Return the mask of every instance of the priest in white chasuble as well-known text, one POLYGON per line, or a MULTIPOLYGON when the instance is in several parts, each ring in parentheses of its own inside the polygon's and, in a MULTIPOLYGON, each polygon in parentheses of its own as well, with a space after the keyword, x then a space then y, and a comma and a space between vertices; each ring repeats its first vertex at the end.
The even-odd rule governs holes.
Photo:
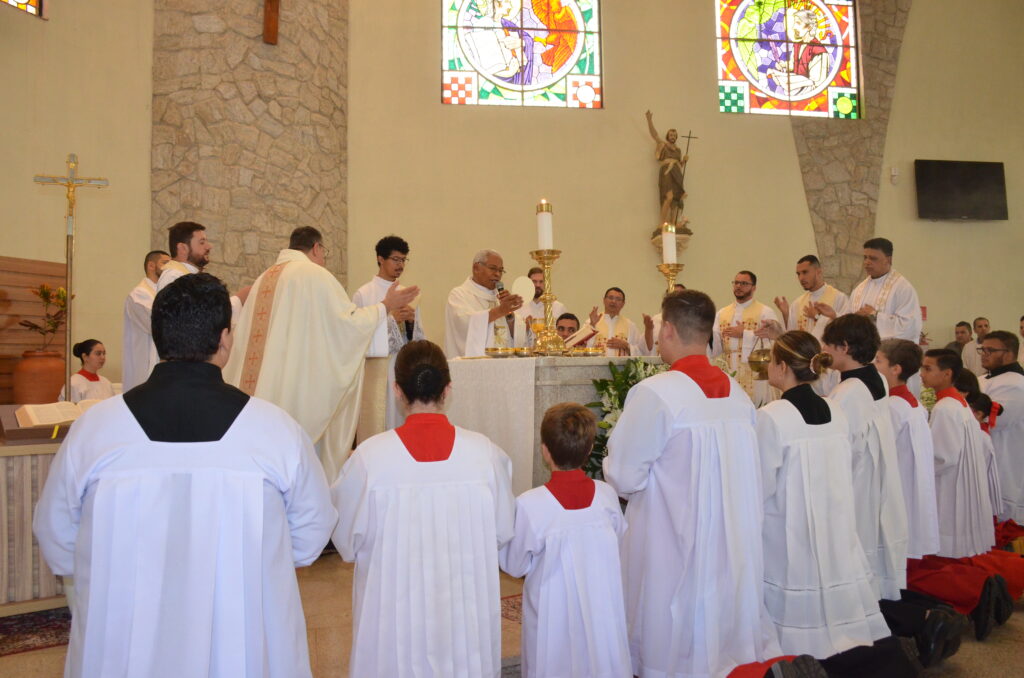
POLYGON ((605 293, 602 301, 604 312, 598 315, 596 306, 591 310, 588 328, 594 333, 587 340, 588 346, 603 348, 607 357, 647 355, 646 344, 643 334, 632 320, 620 314, 626 302, 625 292, 620 287, 610 287, 605 293))
POLYGON ((919 343, 923 323, 920 303, 915 289, 907 279, 892 268, 893 243, 885 238, 874 238, 864 242, 864 269, 868 276, 853 291, 850 297, 850 312, 869 317, 875 321, 880 339, 899 338, 919 343))
POLYGON ((447 360, 440 347, 427 341, 414 341, 404 346, 396 358, 396 384, 408 415, 404 425, 377 435, 362 443, 345 465, 331 492, 340 517, 332 539, 344 561, 356 563, 353 583, 352 648, 349 661, 349 676, 497 678, 501 672, 501 621, 498 552, 513 536, 515 503, 511 490, 511 462, 506 454, 484 435, 453 426, 442 411, 452 388, 447 360))
POLYGON ((311 678, 305 622, 294 568, 309 565, 320 555, 338 518, 309 437, 284 410, 224 383, 220 373, 232 346, 228 292, 216 277, 200 274, 183 277, 160 292, 154 302, 151 325, 162 359, 146 383, 96 405, 75 422, 55 458, 35 512, 33 527, 43 556, 56 574, 74 576, 77 596, 64 675, 70 677, 124 676, 234 678, 311 678))
POLYGON ((936 403, 931 411, 930 422, 935 459, 936 492, 939 518, 940 546, 938 555, 953 558, 967 557, 986 553, 995 545, 993 518, 994 513, 988 489, 988 477, 983 438, 984 434, 967 403, 952 384, 963 366, 959 355, 949 349, 933 349, 924 354, 921 372, 923 385, 936 391, 936 403))
MULTIPOLYGON (((406 305, 389 313, 386 321, 378 325, 371 340, 366 362, 364 388, 357 437, 360 442, 376 434, 399 426, 404 419, 393 393, 395 357, 402 346, 413 340, 425 338, 418 306, 406 305)), ((389 290, 402 275, 409 260, 409 244, 403 239, 392 234, 379 240, 375 246, 378 274, 357 290, 351 300, 360 308, 381 303, 389 290)))
POLYGON ((476 253, 473 259, 471 276, 449 293, 445 313, 446 321, 445 352, 449 358, 484 356, 486 348, 496 347, 509 348, 527 345, 528 338, 525 323, 515 312, 522 307, 524 299, 505 290, 501 282, 505 271, 501 255, 495 251, 485 249, 476 253))
POLYGON ((329 481, 334 479, 351 450, 358 418, 364 361, 372 336, 389 311, 407 305, 419 291, 416 287, 389 289, 382 302, 362 309, 352 303, 340 282, 326 268, 327 249, 318 230, 309 226, 293 230, 288 248, 281 251, 274 265, 257 278, 250 302, 245 305, 235 328, 235 349, 224 370, 225 380, 250 394, 271 401, 293 415, 314 442, 329 481))
POLYGON ((622 543, 623 576, 633 673, 643 678, 670 676, 725 676, 736 666, 780 655, 775 629, 764 606, 762 531, 763 508, 754 406, 738 383, 708 361, 706 350, 715 316, 713 301, 703 292, 688 290, 667 295, 662 302, 663 322, 659 339, 660 356, 672 369, 640 382, 630 390, 622 414, 612 432, 603 469, 605 478, 628 503, 626 514, 628 527, 622 543))
POLYGON ((732 282, 732 289, 735 301, 717 312, 714 325, 711 358, 724 355, 729 369, 757 407, 773 400, 776 396, 766 380, 755 380, 747 361, 751 352, 762 337, 766 348, 771 346, 765 326, 771 321, 780 322, 777 313, 767 305, 755 300, 757 277, 753 272, 744 270, 735 275, 732 282))
POLYGON ((880 599, 900 600, 900 590, 906 587, 908 524, 886 383, 873 365, 880 342, 875 324, 863 315, 846 314, 831 321, 826 327, 822 342, 824 351, 832 356, 833 368, 840 371, 841 381, 828 398, 840 407, 849 422, 857 532, 872 569, 874 590, 880 599))
POLYGON ((161 250, 153 250, 144 257, 144 277, 129 294, 125 301, 124 309, 122 371, 122 390, 126 391, 143 382, 148 376, 150 367, 151 327, 151 310, 153 301, 157 291, 157 282, 164 266, 170 259, 169 255, 161 250))
POLYGON ((1003 495, 1001 520, 1011 519, 1024 525, 1024 370, 1018 362, 1020 343, 1017 337, 1011 332, 999 330, 986 335, 982 343, 982 363, 989 373, 987 377, 980 379, 982 390, 994 401, 1002 406, 1003 410, 990 432, 999 472, 1001 490, 1003 495))

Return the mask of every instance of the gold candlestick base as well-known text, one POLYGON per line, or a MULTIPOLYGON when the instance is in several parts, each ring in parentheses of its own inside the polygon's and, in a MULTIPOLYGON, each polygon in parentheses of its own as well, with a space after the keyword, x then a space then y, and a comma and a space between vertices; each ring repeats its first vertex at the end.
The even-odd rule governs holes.
POLYGON ((683 269, 684 265, 679 263, 673 264, 668 264, 662 263, 657 266, 657 269, 663 274, 666 279, 667 285, 667 293, 673 292, 677 276, 683 269))
POLYGON ((564 342, 555 329, 555 320, 553 316, 552 307, 556 297, 551 290, 551 272, 553 264, 560 256, 561 251, 552 249, 530 251, 530 256, 542 267, 544 275, 544 291, 539 300, 544 304, 544 328, 537 333, 533 350, 535 355, 563 355, 566 350, 564 342))

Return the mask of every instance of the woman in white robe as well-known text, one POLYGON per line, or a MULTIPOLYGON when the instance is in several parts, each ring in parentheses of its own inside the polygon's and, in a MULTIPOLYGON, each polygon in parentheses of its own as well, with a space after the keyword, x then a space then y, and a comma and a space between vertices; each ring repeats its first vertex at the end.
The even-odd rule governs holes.
POLYGON ((107 378, 97 373, 106 363, 106 353, 105 346, 96 339, 89 339, 73 345, 72 354, 81 361, 82 367, 77 373, 71 375, 70 383, 71 391, 70 399, 66 398, 63 386, 58 397, 60 401, 69 400, 73 403, 78 403, 84 400, 99 400, 112 397, 115 393, 113 386, 107 378))
POLYGON ((765 597, 767 610, 775 623, 784 655, 810 654, 820 660, 858 646, 866 646, 890 634, 871 585, 871 569, 858 540, 850 537, 856 533, 851 456, 847 421, 838 406, 818 396, 810 386, 830 363, 829 355, 819 353, 820 347, 813 335, 796 329, 777 338, 768 370, 770 384, 784 392, 781 399, 763 406, 757 413, 764 502, 765 597))
POLYGON ((510 458, 485 436, 450 425, 442 410, 451 385, 447 362, 441 349, 428 341, 412 341, 401 350, 396 360, 396 394, 406 407, 408 415, 404 426, 376 435, 361 444, 346 463, 331 491, 340 517, 332 539, 342 558, 356 564, 353 588, 353 639, 349 671, 352 676, 476 678, 498 676, 501 670, 498 550, 512 538, 514 510, 510 458))

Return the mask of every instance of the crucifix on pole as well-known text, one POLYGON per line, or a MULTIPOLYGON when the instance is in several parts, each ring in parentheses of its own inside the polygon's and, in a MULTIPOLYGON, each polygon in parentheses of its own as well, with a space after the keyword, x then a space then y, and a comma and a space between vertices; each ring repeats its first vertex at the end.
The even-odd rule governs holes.
POLYGON ((63 186, 66 190, 67 209, 66 216, 66 261, 67 273, 66 277, 67 303, 65 347, 65 399, 71 400, 70 380, 71 372, 72 320, 72 282, 74 246, 74 215, 76 200, 76 189, 84 187, 104 188, 110 184, 106 178, 77 177, 78 158, 73 152, 67 156, 67 176, 36 175, 32 181, 42 185, 63 186))

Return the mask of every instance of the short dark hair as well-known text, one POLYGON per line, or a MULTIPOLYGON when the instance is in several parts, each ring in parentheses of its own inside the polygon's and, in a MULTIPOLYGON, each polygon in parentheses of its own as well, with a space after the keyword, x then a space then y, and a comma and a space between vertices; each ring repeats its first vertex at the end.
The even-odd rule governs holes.
POLYGON ((144 262, 144 274, 147 270, 148 264, 149 262, 158 260, 160 256, 166 256, 171 257, 168 253, 162 250, 152 250, 145 255, 144 262))
POLYGON ((981 390, 978 378, 971 370, 961 368, 953 382, 953 386, 962 393, 966 394, 965 397, 980 391, 981 390))
POLYGON ((609 287, 605 292, 603 296, 606 297, 610 291, 616 291, 620 293, 623 297, 623 304, 626 300, 625 292, 621 288, 617 287, 609 287))
POLYGON ((963 368, 961 356, 954 350, 944 349, 931 349, 925 352, 925 357, 932 358, 936 361, 938 368, 943 371, 950 370, 954 384, 963 368))
POLYGON ((985 335, 983 341, 994 340, 1001 342, 1003 347, 1016 356, 1019 355, 1020 342, 1016 335, 1010 332, 1002 330, 996 330, 985 335))
POLYGON ((698 290, 689 289, 682 291, 674 291, 663 298, 661 308, 664 322, 671 323, 681 338, 689 343, 702 343, 708 341, 711 334, 716 314, 714 303, 708 295, 698 290))
POLYGON ((293 230, 290 236, 288 249, 292 249, 306 253, 310 252, 317 243, 322 244, 322 235, 318 229, 310 226, 303 226, 293 230))
POLYGON ((571 313, 567 312, 562 314, 556 319, 555 324, 563 320, 571 320, 575 322, 578 329, 580 326, 580 322, 578 317, 571 313))
POLYGON ((969 329, 969 330, 973 329, 972 324, 966 321, 960 321, 956 323, 955 327, 965 327, 969 329))
POLYGON ((809 383, 815 381, 832 363, 832 356, 821 351, 820 343, 812 334, 801 330, 793 330, 785 333, 777 338, 771 347, 771 355, 773 362, 786 364, 792 371, 797 380, 802 383, 809 383))
POLYGON ((95 346, 102 343, 98 340, 94 339, 88 339, 73 345, 72 355, 80 360, 84 362, 84 356, 90 354, 95 346))
POLYGON ((983 320, 988 321, 989 319, 985 317, 981 316, 975 318, 973 322, 976 323, 981 320, 983 320))
POLYGON ((439 346, 427 340, 418 340, 407 343, 397 354, 395 365, 395 380, 409 404, 419 401, 425 404, 436 403, 440 401, 446 388, 451 381, 448 363, 444 353, 439 346))
POLYGON ((822 339, 824 343, 833 346, 846 346, 848 353, 852 359, 863 365, 867 365, 873 361, 879 347, 881 340, 874 322, 865 316, 853 314, 846 314, 834 318, 826 325, 822 339))
POLYGON ((540 267, 533 267, 529 269, 527 276, 528 277, 538 273, 543 274, 543 269, 540 267))
POLYGON ((181 221, 168 228, 169 236, 168 240, 170 253, 168 256, 173 257, 177 256, 177 244, 185 244, 188 248, 195 231, 206 230, 205 226, 196 222, 188 221, 181 221))
POLYGON ((905 382, 920 370, 923 356, 923 352, 920 346, 912 341, 896 338, 892 338, 881 341, 878 351, 883 354, 891 365, 897 365, 901 367, 900 380, 905 382))
POLYGON ((160 359, 165 361, 206 362, 217 352, 223 330, 230 328, 232 309, 227 289, 219 279, 207 273, 183 275, 157 293, 153 303, 151 319, 152 335, 160 359))
POLYGON ((880 237, 872 238, 864 242, 863 247, 865 249, 872 249, 881 251, 888 257, 892 257, 894 252, 893 244, 890 240, 880 237))
POLYGON ((593 448, 596 432, 596 417, 589 409, 577 403, 564 402, 552 406, 545 412, 541 425, 541 438, 558 470, 571 470, 580 468, 586 463, 593 448))
POLYGON ((747 270, 740 270, 736 275, 747 275, 751 280, 753 286, 757 286, 757 278, 756 274, 751 271, 747 270))
POLYGON ((687 289, 685 285, 681 283, 674 283, 673 288, 674 291, 683 291, 687 289))
POLYGON ((804 263, 809 263, 817 267, 821 267, 821 264, 819 258, 813 254, 808 254, 798 259, 797 264, 804 263))
POLYGON ((393 251, 397 251, 404 255, 408 255, 410 250, 409 245, 403 238, 395 235, 390 235, 382 238, 375 244, 375 255, 384 258, 388 258, 393 251))
MULTIPOLYGON (((970 393, 965 397, 972 411, 981 413, 988 419, 992 411, 994 404, 990 396, 980 391, 970 393)), ((1002 413, 1002 405, 996 404, 998 411, 996 412, 997 416, 1002 413)))

